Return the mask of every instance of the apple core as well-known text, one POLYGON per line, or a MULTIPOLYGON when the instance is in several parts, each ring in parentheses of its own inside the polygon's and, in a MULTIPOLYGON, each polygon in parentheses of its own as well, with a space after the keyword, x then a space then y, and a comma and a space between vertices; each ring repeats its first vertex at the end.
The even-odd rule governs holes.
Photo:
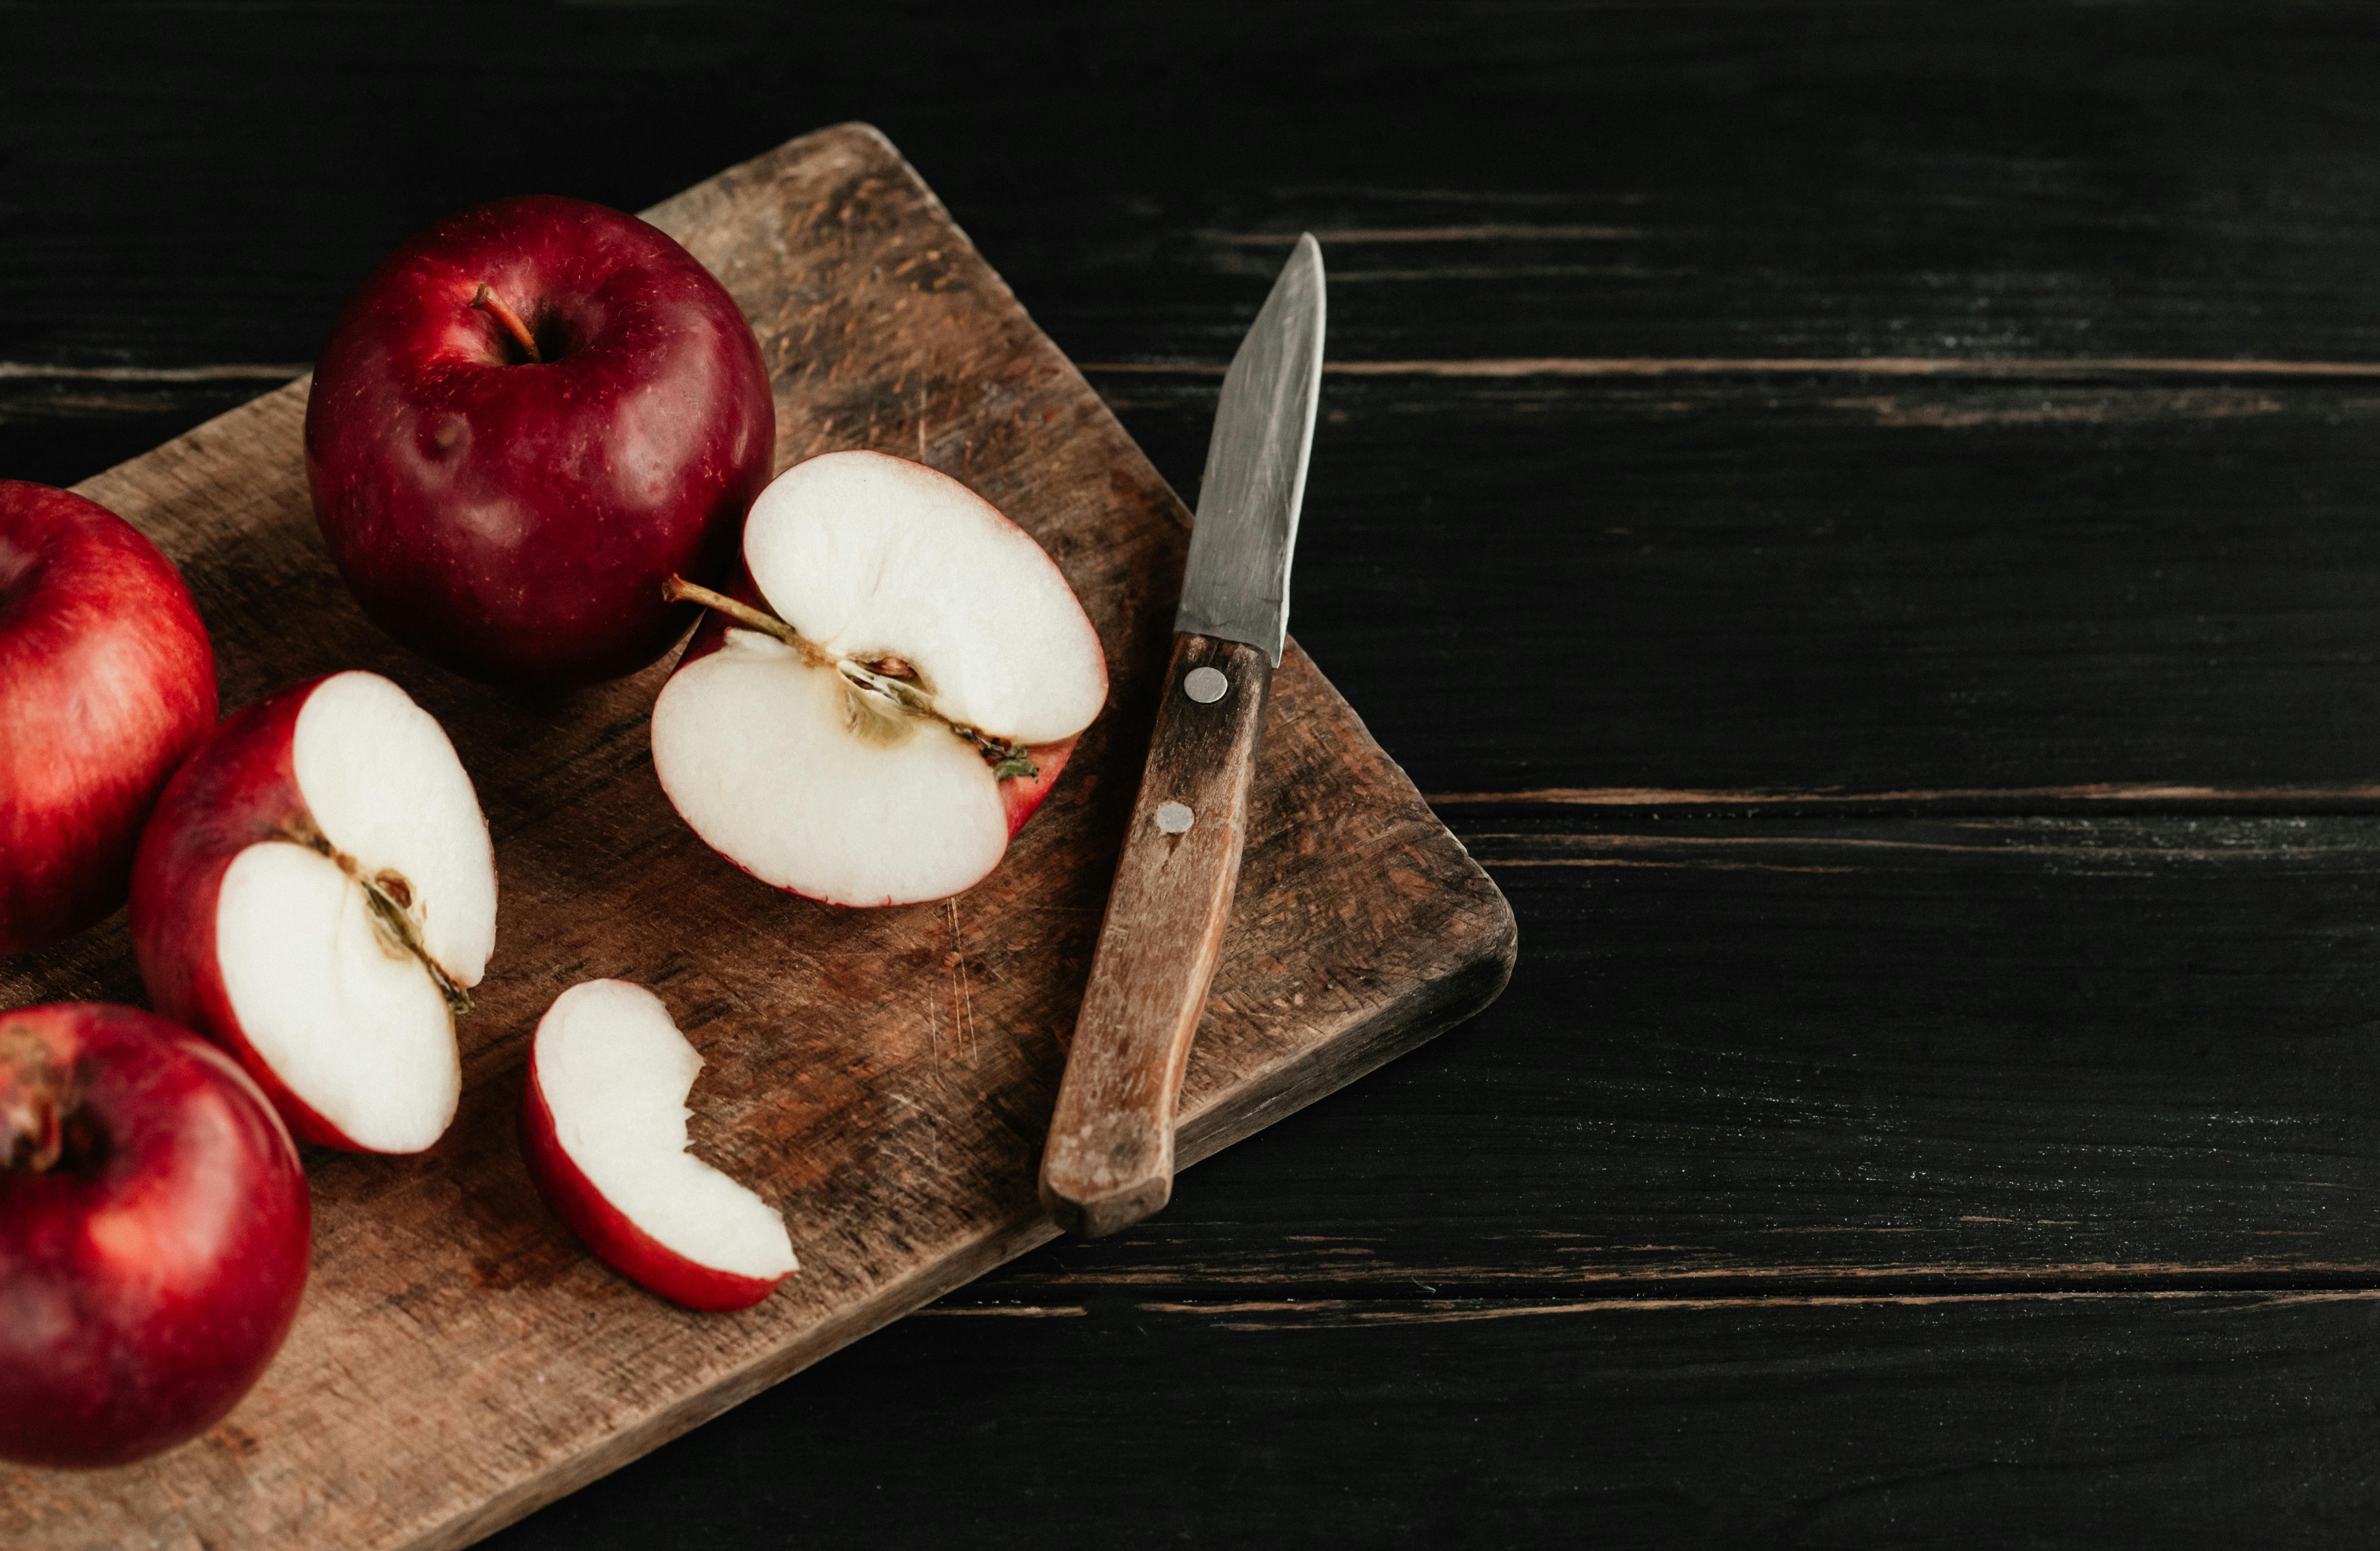
POLYGON ((821 454, 786 471, 757 500, 744 533, 745 576, 732 595, 672 577, 664 594, 713 611, 654 705, 654 769, 670 801, 705 842, 761 880, 807 897, 854 906, 910 903, 954 895, 988 875, 1049 790, 1107 695, 1104 651, 1062 571, 1034 539, 963 483, 924 465, 858 450, 821 454))

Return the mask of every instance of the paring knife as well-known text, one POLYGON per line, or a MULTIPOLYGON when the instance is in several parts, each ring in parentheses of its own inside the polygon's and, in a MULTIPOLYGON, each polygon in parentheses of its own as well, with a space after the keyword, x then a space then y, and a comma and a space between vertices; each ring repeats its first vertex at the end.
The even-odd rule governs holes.
POLYGON ((1175 1104, 1217 961, 1241 860, 1259 728, 1286 636, 1289 575, 1318 397, 1325 315, 1324 273, 1318 242, 1303 236, 1232 363, 1223 383, 1188 552, 1176 630, 1149 753, 1111 891, 1041 1166, 1040 1198, 1062 1227, 1094 1237, 1131 1225, 1164 1206, 1172 1191, 1175 1104))

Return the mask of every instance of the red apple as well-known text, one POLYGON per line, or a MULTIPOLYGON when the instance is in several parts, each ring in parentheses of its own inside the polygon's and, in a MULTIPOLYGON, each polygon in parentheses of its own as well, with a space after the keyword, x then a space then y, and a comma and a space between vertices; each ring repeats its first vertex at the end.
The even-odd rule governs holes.
POLYGON ((470 782, 442 728, 395 685, 375 674, 354 671, 309 681, 234 714, 168 785, 136 856, 129 925, 141 972, 159 1012, 212 1037, 239 1060, 301 1139, 358 1150, 409 1154, 431 1146, 454 1118, 461 1083, 452 1020, 481 976, 493 944, 496 887, 490 835, 470 782))
POLYGON ((123 903, 136 840, 166 780, 215 723, 217 694, 212 647, 186 584, 159 549, 112 512, 70 491, 0 479, 0 955, 29 951, 82 929, 123 903))
POLYGON ((651 730, 655 771, 669 800, 704 842, 758 878, 805 897, 853 906, 906 903, 954 895, 987 876, 1048 792, 1107 695, 1106 663, 1097 635, 1057 566, 1032 538, 964 485, 929 467, 875 453, 843 452, 813 458, 786 471, 756 502, 745 530, 740 596, 701 593, 715 609, 657 698, 651 730))
POLYGON ((166 1021, 132 1008, 99 1003, 61 1003, 0 1013, 0 1457, 32 1465, 90 1467, 124 1463, 184 1442, 225 1416, 269 1365, 293 1322, 310 1269, 310 1197, 292 1140, 255 1086, 224 1055, 166 1021))
POLYGON ((798 1267, 783 1221, 756 1194, 687 1152, 686 1099, 703 1063, 656 995, 629 982, 607 979, 576 985, 557 998, 535 1032, 523 1095, 520 1140, 530 1177, 555 1213, 605 1265, 662 1297, 696 1310, 725 1312, 756 1304, 798 1267))
POLYGON ((416 234, 366 280, 338 319, 313 377, 305 426, 305 454, 315 510, 333 558, 365 611, 394 636, 439 662, 492 682, 570 685, 621 676, 656 660, 692 622, 693 612, 662 598, 666 576, 716 577, 731 563, 737 527, 772 467, 775 412, 758 340, 733 298, 688 252, 651 224, 601 206, 559 198, 528 196, 468 210, 416 234))

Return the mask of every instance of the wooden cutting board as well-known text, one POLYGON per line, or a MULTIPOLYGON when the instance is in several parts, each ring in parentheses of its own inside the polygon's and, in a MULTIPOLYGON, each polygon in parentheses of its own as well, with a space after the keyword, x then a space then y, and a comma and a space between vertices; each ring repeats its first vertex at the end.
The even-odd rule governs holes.
MULTIPOLYGON (((273 1368, 228 1420, 197 1441, 137 1467, 83 1474, 0 1469, 0 1544, 22 1551, 140 1546, 444 1547, 464 1545, 583 1484, 1053 1235, 1035 1199, 1035 1171, 1165 662, 1189 516, 1109 412, 880 133, 848 125, 798 139, 648 212, 720 276, 754 322, 776 385, 780 467, 835 448, 870 447, 926 461, 970 484, 1038 539, 1079 593, 1109 652, 1113 696, 1050 798, 992 877, 952 903, 844 912, 777 894, 712 854, 674 818, 650 769, 647 717, 666 667, 567 698, 524 700, 448 675, 399 649, 353 606, 320 543, 300 467, 301 380, 78 487, 154 538, 185 570, 214 636, 226 709, 303 676, 360 665, 394 677, 444 722, 476 782, 495 838, 501 892, 496 952, 461 1037, 466 1091, 455 1126, 430 1154, 400 1159, 308 1151, 316 1210, 314 1270, 300 1318, 273 1368), (541 1206, 516 1152, 513 1118, 528 1034, 556 993, 598 975, 654 988, 709 1062, 693 1096, 695 1149, 782 1206, 804 1268, 774 1298, 739 1315, 696 1315, 660 1303, 596 1264, 541 1206)), ((1515 951, 1510 909, 1293 643, 1275 682, 1238 902, 1183 1097, 1182 1161, 1206 1157, 1475 1012, 1503 988, 1515 951)), ((0 962, 0 1006, 73 997, 145 1001, 119 918, 52 952, 0 962)))

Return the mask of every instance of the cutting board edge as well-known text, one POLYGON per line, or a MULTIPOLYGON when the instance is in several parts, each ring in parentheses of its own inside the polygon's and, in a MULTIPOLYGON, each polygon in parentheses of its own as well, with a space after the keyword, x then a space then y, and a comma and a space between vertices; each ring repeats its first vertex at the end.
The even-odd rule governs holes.
POLYGON ((951 1256, 888 1284, 871 1297, 804 1333, 804 1337, 716 1385, 606 1438, 594 1448, 480 1504, 477 1508, 385 1551, 459 1551, 595 1482, 988 1273, 1059 1236, 1057 1229, 1044 1215, 1012 1221, 965 1245, 951 1256))
POLYGON ((1482 870, 1486 909, 1492 915, 1480 951, 1444 973, 1417 984, 1406 996, 1342 1031, 1301 1061, 1290 1061, 1262 1074, 1237 1096, 1242 1105, 1213 1104, 1186 1119, 1177 1132, 1177 1167, 1184 1168, 1207 1158, 1355 1082, 1486 1011, 1508 987, 1517 960, 1517 927, 1508 903, 1482 870))
MULTIPOLYGON (((929 1264, 730 1378, 608 1438, 575 1459, 394 1548, 397 1551, 459 1551, 613 1472, 1061 1235, 1051 1219, 1038 1211, 998 1227, 940 1262, 929 1264)), ((1508 902, 1450 830, 1444 836, 1474 871, 1483 891, 1475 906, 1488 917, 1479 951, 1463 963, 1354 1024, 1300 1060, 1285 1061, 1226 1102, 1218 1099, 1185 1120, 1179 1134, 1178 1167, 1191 1168, 1354 1082, 1475 1016, 1496 1000, 1509 983, 1517 956, 1517 927, 1508 902)))
MULTIPOLYGON (((1438 840, 1452 851, 1473 889, 1462 913, 1474 920, 1474 952, 1295 1060, 1285 1060, 1226 1099, 1218 1097, 1184 1118, 1178 1134, 1178 1168, 1189 1169, 1344 1087, 1475 1016, 1501 996, 1518 961, 1517 924, 1507 898, 1454 834, 1431 815, 1438 840)), ((1001 1225, 941 1261, 932 1263, 723 1382, 610 1437, 542 1478, 528 1481, 397 1548, 401 1551, 459 1551, 633 1461, 1061 1235, 1053 1222, 1038 1210, 1001 1225)), ((1390 762, 1412 802, 1422 801, 1403 770, 1390 762)))

